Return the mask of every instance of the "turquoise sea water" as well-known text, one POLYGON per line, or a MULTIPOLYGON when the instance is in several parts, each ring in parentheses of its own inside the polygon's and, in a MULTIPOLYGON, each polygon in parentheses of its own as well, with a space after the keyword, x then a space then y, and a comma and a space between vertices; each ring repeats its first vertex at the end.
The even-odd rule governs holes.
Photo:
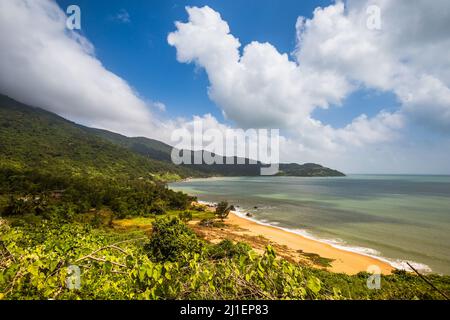
POLYGON ((238 206, 240 211, 253 213, 256 220, 291 230, 354 251, 385 258, 397 267, 405 267, 404 261, 412 261, 420 270, 450 274, 450 176, 362 175, 351 175, 346 177, 332 178, 276 177, 249 177, 198 179, 170 184, 171 188, 198 196, 199 200, 214 202, 225 200, 238 206))

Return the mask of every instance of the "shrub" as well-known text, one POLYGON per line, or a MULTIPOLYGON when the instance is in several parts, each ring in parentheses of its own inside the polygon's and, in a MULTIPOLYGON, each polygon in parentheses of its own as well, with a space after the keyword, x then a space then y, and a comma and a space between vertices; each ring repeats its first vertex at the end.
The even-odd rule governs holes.
POLYGON ((207 253, 208 257, 214 260, 218 260, 220 259, 238 257, 243 255, 247 255, 247 252, 251 250, 251 247, 245 243, 239 242, 235 244, 231 240, 226 239, 217 244, 209 246, 207 253))
POLYGON ((116 216, 120 219, 122 219, 126 217, 129 211, 128 206, 126 202, 119 198, 115 198, 111 203, 111 210, 116 213, 116 216))
POLYGON ((207 210, 206 211, 206 206, 202 205, 196 205, 192 207, 192 209, 198 212, 206 212, 207 210))
POLYGON ((192 221, 192 217, 193 217, 191 212, 189 211, 183 211, 178 214, 180 220, 186 223, 190 221, 191 219, 192 221))
POLYGON ((204 227, 208 227, 213 228, 211 227, 221 228, 225 226, 225 224, 223 222, 215 221, 212 219, 202 219, 199 224, 199 225, 204 227))
POLYGON ((150 258, 156 261, 175 261, 184 253, 200 253, 203 245, 202 241, 197 238, 194 232, 177 218, 161 218, 152 223, 152 234, 149 243, 144 247, 150 258))
POLYGON ((22 198, 16 198, 12 196, 11 196, 6 206, 3 210, 2 215, 5 216, 13 216, 24 215, 29 213, 33 213, 32 203, 28 199, 22 198))
POLYGON ((166 209, 165 210, 165 205, 163 201, 159 199, 155 201, 152 204, 150 211, 150 213, 157 215, 162 215, 164 214, 166 209))
POLYGON ((213 227, 214 223, 215 222, 211 219, 202 219, 199 224, 200 226, 207 227, 213 227))

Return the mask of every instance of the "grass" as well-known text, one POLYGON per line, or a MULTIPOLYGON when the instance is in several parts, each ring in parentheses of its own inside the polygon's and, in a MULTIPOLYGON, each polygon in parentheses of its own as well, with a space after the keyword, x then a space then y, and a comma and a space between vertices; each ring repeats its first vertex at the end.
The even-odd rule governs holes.
MULTIPOLYGON (((142 230, 147 231, 151 230, 151 226, 158 216, 153 215, 145 217, 141 216, 137 217, 129 217, 129 218, 113 220, 113 226, 118 229, 127 230, 142 230)), ((185 210, 191 212, 194 221, 199 221, 203 219, 212 219, 215 217, 213 212, 192 210, 185 210)), ((178 217, 179 213, 184 212, 180 210, 168 210, 164 216, 171 217, 178 217)))

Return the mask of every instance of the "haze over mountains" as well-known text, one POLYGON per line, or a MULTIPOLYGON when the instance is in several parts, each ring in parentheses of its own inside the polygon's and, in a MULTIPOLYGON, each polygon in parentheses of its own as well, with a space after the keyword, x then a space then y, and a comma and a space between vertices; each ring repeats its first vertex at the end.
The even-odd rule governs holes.
MULTIPOLYGON (((67 120, 55 114, 33 106, 29 106, 18 102, 4 95, 0 95, 0 153, 4 164, 26 167, 66 167, 75 172, 88 170, 105 174, 117 172, 134 176, 145 176, 149 174, 159 175, 166 179, 193 177, 224 176, 253 176, 260 175, 261 163, 250 164, 248 159, 241 159, 244 164, 239 164, 236 157, 230 160, 235 164, 216 164, 212 165, 202 164, 183 165, 177 166, 171 162, 172 147, 159 141, 142 137, 128 137, 108 131, 86 127, 67 120)), ((279 175, 300 176, 344 176, 341 172, 327 168, 317 164, 280 164, 280 170, 279 175)), ((222 163, 228 163, 224 157, 222 163)), ((185 150, 181 152, 192 152, 185 150)))

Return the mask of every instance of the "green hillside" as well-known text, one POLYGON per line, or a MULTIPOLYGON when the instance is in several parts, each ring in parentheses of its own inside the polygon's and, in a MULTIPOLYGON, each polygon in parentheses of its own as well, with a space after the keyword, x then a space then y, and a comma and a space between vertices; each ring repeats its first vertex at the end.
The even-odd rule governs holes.
POLYGON ((186 195, 166 188, 165 181, 201 175, 168 162, 154 160, 112 143, 94 134, 87 128, 66 120, 52 113, 19 103, 4 96, 0 96, 0 215, 13 216, 35 214, 39 216, 51 217, 70 216, 76 213, 83 213, 93 210, 111 209, 115 216, 158 214, 165 210, 185 208, 192 200, 186 195))
POLYGON ((172 149, 172 147, 160 141, 143 137, 135 137, 131 138, 120 134, 111 132, 106 130, 91 128, 85 128, 90 132, 112 143, 128 149, 136 153, 155 160, 166 161, 168 162, 172 160, 170 156, 172 149))
POLYGON ((346 176, 343 173, 336 170, 321 166, 322 165, 312 163, 308 163, 301 165, 294 163, 288 164, 280 164, 280 171, 278 175, 291 176, 315 177, 333 177, 346 176))
POLYGON ((24 169, 38 169, 42 171, 62 171, 74 174, 87 174, 91 176, 101 175, 112 176, 145 177, 149 178, 155 175, 179 177, 198 176, 199 174, 172 164, 172 163, 160 161, 143 156, 100 137, 92 133, 91 129, 76 124, 54 114, 38 108, 33 108, 17 102, 4 96, 0 96, 0 165, 24 169))
MULTIPOLYGON (((222 164, 196 164, 176 166, 171 161, 172 147, 159 141, 142 137, 130 137, 104 130, 86 127, 67 120, 57 115, 39 108, 31 107, 15 101, 5 96, 0 96, 0 150, 1 160, 0 165, 31 169, 36 168, 53 171, 69 171, 73 174, 79 174, 139 177, 147 177, 156 175, 164 179, 172 179, 188 177, 223 176, 253 176, 260 175, 261 163, 253 164, 247 159, 243 159, 243 165, 236 156, 230 159, 222 156, 222 164)), ((293 176, 345 176, 341 172, 315 164, 280 164, 280 175, 293 176)), ((188 150, 182 150, 189 153, 193 163, 194 153, 188 150)))

